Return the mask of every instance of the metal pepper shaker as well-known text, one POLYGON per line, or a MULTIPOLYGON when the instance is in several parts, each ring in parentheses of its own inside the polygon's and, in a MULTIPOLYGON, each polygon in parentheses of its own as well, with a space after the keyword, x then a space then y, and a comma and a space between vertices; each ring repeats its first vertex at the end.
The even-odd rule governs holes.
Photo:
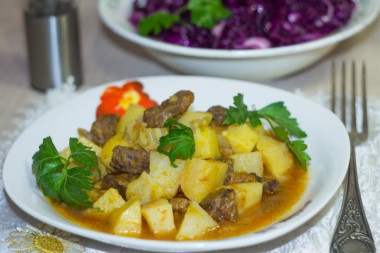
POLYGON ((82 66, 81 61, 77 7, 74 0, 29 0, 26 8, 24 12, 28 58, 30 74, 30 80, 32 87, 43 91, 49 88, 57 87, 67 80, 70 76, 74 77, 74 82, 78 85, 82 83, 82 66))

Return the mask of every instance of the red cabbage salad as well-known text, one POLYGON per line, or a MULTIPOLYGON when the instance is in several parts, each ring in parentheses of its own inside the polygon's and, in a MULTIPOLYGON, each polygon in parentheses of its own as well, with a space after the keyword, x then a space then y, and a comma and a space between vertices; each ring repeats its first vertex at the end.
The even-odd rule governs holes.
POLYGON ((291 45, 311 41, 325 36, 347 24, 355 8, 355 3, 351 0, 136 0, 133 4, 133 11, 129 19, 132 25, 136 27, 139 34, 177 45, 192 47, 220 49, 261 49, 291 45))

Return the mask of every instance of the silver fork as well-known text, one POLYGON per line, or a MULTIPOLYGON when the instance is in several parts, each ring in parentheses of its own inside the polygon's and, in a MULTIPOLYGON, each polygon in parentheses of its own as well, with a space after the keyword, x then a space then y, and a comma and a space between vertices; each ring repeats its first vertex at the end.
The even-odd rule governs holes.
MULTIPOLYGON (((351 157, 345 183, 346 183, 343 203, 332 241, 330 247, 330 252, 338 253, 339 252, 353 252, 357 253, 362 252, 376 252, 374 241, 366 218, 361 199, 357 176, 355 153, 355 145, 365 141, 368 137, 367 99, 366 98, 366 71, 365 64, 362 65, 361 82, 362 108, 363 112, 362 125, 362 131, 358 131, 356 115, 356 73, 355 62, 352 62, 351 67, 351 125, 349 133, 351 148, 351 157)), ((346 63, 342 61, 341 72, 341 99, 340 103, 341 111, 341 120, 347 127, 346 116, 346 63)), ((331 76, 332 91, 331 108, 337 114, 336 101, 336 70, 335 63, 332 63, 331 76)))

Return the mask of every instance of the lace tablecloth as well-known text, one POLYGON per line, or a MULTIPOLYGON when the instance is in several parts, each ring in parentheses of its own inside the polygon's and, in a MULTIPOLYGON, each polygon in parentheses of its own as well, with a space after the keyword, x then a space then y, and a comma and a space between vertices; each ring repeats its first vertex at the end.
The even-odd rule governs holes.
MULTIPOLYGON (((139 252, 135 250, 120 248, 66 233, 41 223, 28 215, 15 206, 5 193, 2 180, 0 180, 0 252, 39 252, 38 249, 50 249, 60 249, 65 252, 139 252)), ((301 227, 286 235, 277 239, 261 245, 228 251, 229 252, 290 252, 294 253, 301 252, 328 252, 330 243, 342 201, 343 190, 341 189, 323 210, 322 212, 301 227)), ((369 105, 370 133, 368 141, 357 148, 357 162, 360 169, 359 178, 363 201, 366 213, 371 226, 376 246, 380 249, 380 219, 379 215, 380 207, 380 188, 378 184, 380 180, 380 159, 378 159, 380 147, 380 102, 370 98, 369 105)), ((49 91, 42 100, 35 102, 30 102, 30 107, 21 111, 14 121, 14 130, 1 133, 6 141, 0 143, 0 177, 2 177, 2 169, 6 155, 12 144, 23 130, 27 126, 39 116, 49 109, 72 97, 77 95, 73 85, 67 84, 58 89, 49 91)), ((322 104, 327 104, 325 92, 321 92, 312 98, 322 104)))

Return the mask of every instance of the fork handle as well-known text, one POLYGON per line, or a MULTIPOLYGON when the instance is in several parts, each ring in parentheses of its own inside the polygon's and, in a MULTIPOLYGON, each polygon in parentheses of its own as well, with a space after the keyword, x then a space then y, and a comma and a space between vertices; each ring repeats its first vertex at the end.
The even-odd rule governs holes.
POLYGON ((375 253, 376 251, 374 241, 365 214, 360 195, 357 177, 356 161, 355 154, 355 146, 351 141, 351 157, 347 176, 343 203, 331 245, 330 250, 331 253, 351 252, 368 252, 375 253))

